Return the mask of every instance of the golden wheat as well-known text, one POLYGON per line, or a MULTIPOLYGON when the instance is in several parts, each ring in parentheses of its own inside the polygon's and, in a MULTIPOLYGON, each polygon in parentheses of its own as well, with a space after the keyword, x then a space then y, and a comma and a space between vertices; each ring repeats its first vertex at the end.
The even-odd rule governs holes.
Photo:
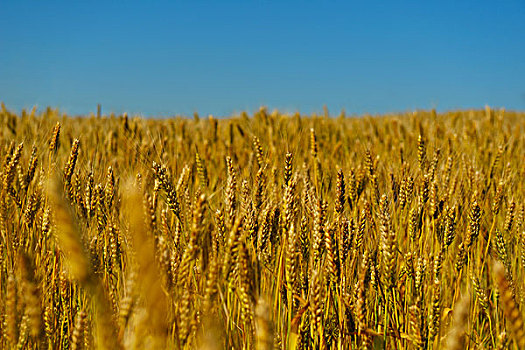
POLYGON ((72 118, 52 109, 18 115, 1 106, 0 121, 0 348, 63 349, 118 348, 233 349, 305 349, 404 348, 415 349, 504 348, 519 349, 525 347, 523 298, 525 281, 524 181, 525 175, 525 113, 488 109, 437 113, 433 111, 359 118, 288 115, 262 108, 251 116, 245 113, 227 119, 199 118, 146 119, 125 114, 72 118))

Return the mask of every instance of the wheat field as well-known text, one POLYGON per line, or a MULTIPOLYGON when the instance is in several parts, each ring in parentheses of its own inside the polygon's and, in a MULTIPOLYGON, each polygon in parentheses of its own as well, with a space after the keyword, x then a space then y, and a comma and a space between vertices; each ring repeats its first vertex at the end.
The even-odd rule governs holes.
POLYGON ((245 113, 225 119, 207 117, 152 119, 119 115, 71 117, 56 110, 9 112, 3 104, 0 114, 0 231, 0 349, 525 349, 525 223, 525 113, 486 108, 437 114, 434 110, 379 116, 288 115, 262 108, 251 116, 245 113))

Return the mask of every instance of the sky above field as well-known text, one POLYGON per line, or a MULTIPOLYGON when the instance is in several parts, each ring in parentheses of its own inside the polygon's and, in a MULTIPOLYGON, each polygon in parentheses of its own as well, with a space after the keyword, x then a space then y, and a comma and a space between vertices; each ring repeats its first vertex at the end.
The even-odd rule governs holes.
POLYGON ((139 113, 146 116, 192 115, 195 111, 202 115, 229 115, 244 110, 252 112, 262 105, 288 112, 319 113, 325 104, 332 115, 337 115, 344 108, 348 114, 399 112, 421 109, 481 108, 485 105, 525 111, 525 1, 351 1, 347 2, 323 1, 253 1, 177 2, 147 1, 21 1, 1 0, 0 5, 0 99, 11 109, 53 106, 72 114, 90 114, 99 102, 104 113, 139 113))

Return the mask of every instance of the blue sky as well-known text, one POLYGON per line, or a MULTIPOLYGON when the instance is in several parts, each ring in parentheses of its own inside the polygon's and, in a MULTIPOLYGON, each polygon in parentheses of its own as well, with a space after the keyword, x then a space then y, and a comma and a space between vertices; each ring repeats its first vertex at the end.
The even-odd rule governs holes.
POLYGON ((0 5, 0 99, 11 109, 52 106, 73 114, 87 114, 96 110, 96 103, 102 103, 103 112, 130 112, 148 116, 189 115, 196 111, 202 114, 227 115, 244 110, 253 111, 262 105, 286 111, 308 113, 321 111, 324 104, 333 115, 344 108, 348 114, 398 112, 435 107, 439 110, 491 106, 525 111, 525 1, 300 1, 217 1, 213 2, 191 1, 21 1, 1 0, 0 5))

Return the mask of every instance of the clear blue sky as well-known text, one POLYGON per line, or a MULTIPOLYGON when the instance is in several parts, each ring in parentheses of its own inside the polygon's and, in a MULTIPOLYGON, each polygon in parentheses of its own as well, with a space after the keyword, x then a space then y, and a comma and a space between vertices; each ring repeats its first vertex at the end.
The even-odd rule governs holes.
POLYGON ((291 112, 298 110, 304 113, 320 111, 325 104, 333 115, 345 108, 348 114, 379 113, 437 107, 438 110, 490 106, 525 111, 525 1, 352 1, 348 2, 320 1, 229 1, 201 2, 123 1, 22 1, 0 0, 0 99, 11 109, 52 106, 72 114, 85 114, 95 111, 97 103, 102 103, 103 112, 128 112, 146 115, 201 114, 228 115, 243 110, 253 111, 262 105, 291 112))

